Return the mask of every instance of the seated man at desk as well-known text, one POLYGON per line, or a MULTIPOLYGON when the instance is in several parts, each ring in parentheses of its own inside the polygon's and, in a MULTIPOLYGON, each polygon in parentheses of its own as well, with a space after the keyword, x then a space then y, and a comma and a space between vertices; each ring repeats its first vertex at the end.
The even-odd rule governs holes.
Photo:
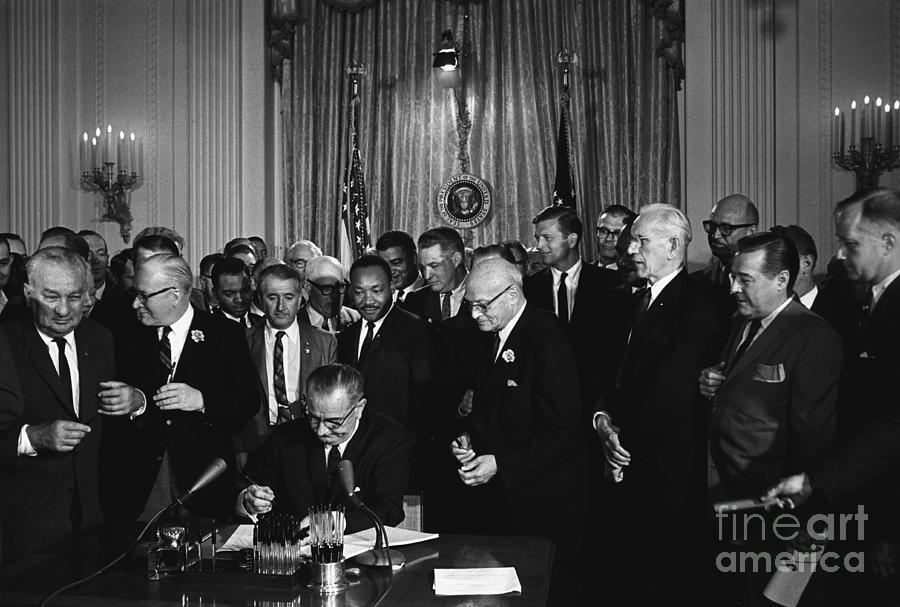
MULTIPOLYGON (((235 512, 244 517, 270 512, 273 508, 305 516, 310 506, 326 503, 340 504, 346 495, 337 476, 338 465, 341 459, 352 461, 355 473, 355 482, 360 499, 390 527, 399 524, 404 518, 402 506, 409 473, 409 438, 404 428, 389 417, 366 407, 362 374, 350 366, 342 364, 330 364, 318 368, 309 375, 302 418, 279 425, 273 431, 270 441, 249 455, 245 478, 251 484, 239 493, 235 512)), ((351 533, 374 526, 359 510, 346 512, 346 532, 351 533)))

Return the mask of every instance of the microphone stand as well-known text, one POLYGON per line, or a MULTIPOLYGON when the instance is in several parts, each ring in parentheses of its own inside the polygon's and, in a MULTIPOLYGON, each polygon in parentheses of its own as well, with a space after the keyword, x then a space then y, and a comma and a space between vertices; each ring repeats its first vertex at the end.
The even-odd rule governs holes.
POLYGON ((370 508, 360 501, 359 508, 375 525, 376 539, 374 548, 355 557, 355 561, 362 565, 378 567, 389 567, 393 570, 402 568, 405 564, 405 556, 397 550, 390 548, 388 539, 385 527, 380 519, 370 508))

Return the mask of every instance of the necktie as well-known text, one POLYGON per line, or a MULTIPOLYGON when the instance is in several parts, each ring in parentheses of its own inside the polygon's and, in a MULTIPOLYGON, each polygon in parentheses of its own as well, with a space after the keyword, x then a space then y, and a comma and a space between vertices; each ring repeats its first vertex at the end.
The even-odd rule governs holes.
POLYGON ((163 328, 162 336, 160 341, 159 360, 165 373, 165 382, 169 383, 172 370, 171 347, 169 336, 171 332, 171 327, 167 326, 163 328))
POLYGON ((449 292, 445 293, 441 293, 442 302, 441 303, 441 314, 442 320, 448 320, 451 316, 451 299, 450 301, 451 293, 449 292))
POLYGON ((493 332, 492 351, 492 362, 496 361, 499 352, 501 341, 499 336, 499 332, 493 332))
POLYGON ((249 328, 251 325, 249 317, 249 313, 248 313, 244 315, 243 320, 243 324, 245 328, 249 328))
POLYGON ((323 320, 322 327, 323 330, 331 332, 330 331, 329 325, 328 321, 328 318, 324 318, 323 320))
POLYGON ((279 424, 292 420, 290 405, 286 392, 283 357, 283 344, 282 340, 285 335, 285 331, 277 331, 275 344, 273 350, 273 384, 278 411, 276 423, 279 424))
POLYGON ((59 376, 66 391, 67 398, 71 401, 72 397, 72 385, 71 372, 65 355, 66 339, 59 337, 52 340, 57 344, 58 350, 58 362, 59 376))
POLYGON ((637 292, 637 303, 635 311, 633 327, 636 328, 640 323, 649 308, 651 296, 651 290, 648 285, 637 292))
POLYGON ((562 272, 557 292, 557 310, 559 319, 563 326, 567 327, 569 323, 568 302, 568 298, 566 282, 567 272, 562 272))
POLYGON ((403 302, 405 291, 404 289, 400 289, 397 294, 396 302, 403 302))
POLYGON ((761 319, 753 319, 750 324, 747 336, 737 349, 733 358, 731 366, 732 366, 742 357, 749 347, 754 338, 761 329, 761 319))
POLYGON ((362 344, 359 355, 358 362, 362 362, 367 356, 371 347, 374 336, 374 331, 375 323, 371 321, 367 321, 367 332, 362 344))
POLYGON ((341 457, 339 450, 337 446, 332 446, 329 451, 326 466, 326 474, 329 486, 330 486, 338 470, 339 464, 341 457))
POLYGON ((872 288, 868 286, 866 293, 866 297, 864 302, 860 309, 859 316, 859 325, 864 331, 867 326, 870 315, 873 307, 874 299, 874 294, 872 288))

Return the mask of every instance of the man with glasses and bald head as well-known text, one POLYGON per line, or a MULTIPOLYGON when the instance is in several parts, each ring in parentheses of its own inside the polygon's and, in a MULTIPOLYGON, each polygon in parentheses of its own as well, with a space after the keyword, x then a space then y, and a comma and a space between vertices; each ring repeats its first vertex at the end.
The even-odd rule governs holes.
POLYGON ((333 333, 337 333, 358 320, 360 316, 358 312, 342 304, 348 286, 341 263, 334 257, 322 255, 314 258, 306 265, 305 279, 303 283, 303 294, 307 304, 298 312, 298 320, 333 333))
POLYGON ((190 268, 183 258, 163 252, 137 262, 132 305, 140 324, 119 342, 118 360, 124 382, 141 390, 147 397, 146 408, 133 418, 122 418, 107 458, 106 489, 103 495, 108 517, 146 520, 191 485, 217 456, 229 463, 229 471, 191 501, 191 510, 206 516, 226 515, 230 510, 228 503, 234 465, 233 435, 260 407, 258 385, 242 327, 235 322, 194 309, 189 300, 193 280, 190 268))
MULTIPOLYGON (((703 228, 707 235, 708 244, 713 257, 707 267, 691 274, 690 278, 712 304, 716 310, 720 328, 729 326, 731 316, 736 312, 736 304, 730 293, 731 286, 729 277, 732 261, 737 250, 737 244, 740 239, 757 232, 759 221, 759 213, 753 202, 745 196, 738 194, 733 194, 724 197, 713 205, 708 220, 703 221, 703 228)), ((719 336, 724 343, 725 334, 719 336)))
MULTIPOLYGON (((341 459, 352 461, 359 498, 388 525, 394 526, 403 521, 403 495, 408 481, 410 443, 407 433, 399 423, 367 406, 362 375, 349 365, 331 364, 317 368, 308 376, 302 417, 275 427, 270 441, 249 455, 245 476, 253 482, 239 493, 235 510, 239 516, 254 516, 274 509, 306 517, 309 506, 327 503, 340 504, 347 495, 336 476, 341 459)), ((362 512, 355 510, 347 513, 346 533, 351 533, 371 527, 372 523, 362 512)))

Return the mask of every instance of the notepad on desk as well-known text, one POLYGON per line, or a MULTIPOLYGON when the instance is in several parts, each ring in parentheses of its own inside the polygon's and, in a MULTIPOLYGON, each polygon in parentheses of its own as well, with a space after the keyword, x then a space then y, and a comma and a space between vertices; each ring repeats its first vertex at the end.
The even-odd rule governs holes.
POLYGON ((521 585, 514 567, 494 567, 490 568, 472 568, 434 569, 434 590, 436 595, 454 596, 463 595, 491 595, 504 594, 512 592, 521 592, 521 585))

